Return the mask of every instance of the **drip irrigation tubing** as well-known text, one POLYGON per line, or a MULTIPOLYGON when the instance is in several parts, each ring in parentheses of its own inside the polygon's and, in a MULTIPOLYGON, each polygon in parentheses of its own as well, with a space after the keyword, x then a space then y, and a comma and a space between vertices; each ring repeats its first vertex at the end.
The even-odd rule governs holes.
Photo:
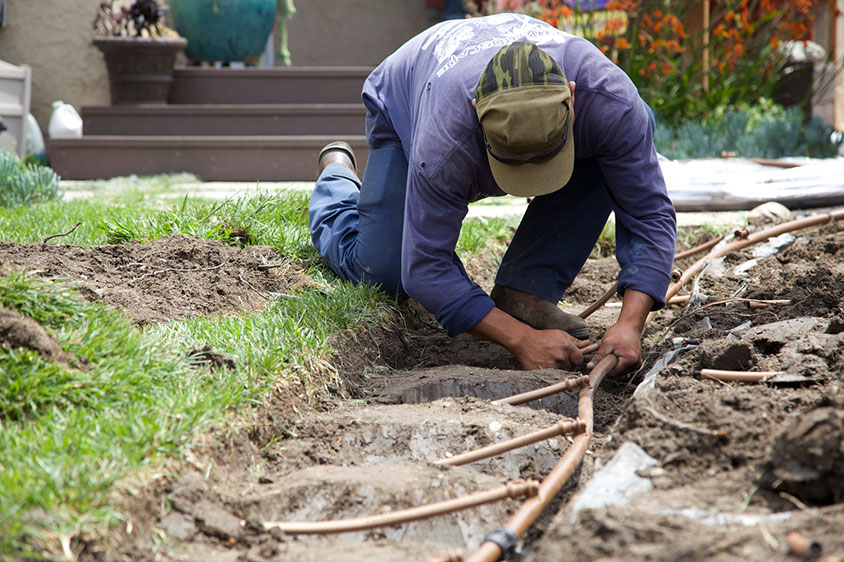
MULTIPOLYGON (((610 353, 589 374, 590 384, 580 391, 578 418, 586 422, 586 431, 578 435, 555 467, 541 483, 538 494, 525 502, 500 531, 516 537, 521 537, 562 487, 582 460, 589 446, 593 429, 593 393, 603 379, 617 365, 617 358, 610 353)), ((677 276, 673 276, 676 280, 669 286, 666 296, 666 302, 675 296, 681 287, 700 271, 708 260, 715 259, 780 234, 844 219, 844 210, 792 221, 749 235, 745 238, 715 249, 722 238, 716 238, 680 254, 675 259, 688 257, 706 249, 712 248, 709 253, 677 276)), ((465 562, 496 562, 502 558, 502 548, 499 543, 488 538, 465 562)), ((601 299, 579 315, 584 319, 607 301, 617 289, 617 282, 601 299)), ((654 317, 652 312, 647 319, 646 324, 654 317)), ((764 373, 765 378, 771 374, 764 373)))
POLYGON ((737 371, 710 369, 701 369, 700 374, 702 379, 712 379, 721 381, 740 382, 763 382, 769 377, 786 374, 782 371, 751 372, 743 371, 737 371))
MULTIPOLYGON (((586 423, 586 431, 577 435, 557 464, 541 483, 536 496, 524 502, 503 528, 518 537, 523 535, 559 491, 583 459, 590 445, 593 428, 593 394, 605 376, 615 368, 618 359, 613 355, 607 355, 589 374, 590 384, 579 391, 578 417, 586 423)), ((498 562, 502 553, 501 546, 495 542, 486 539, 476 551, 466 558, 466 562, 498 562)))
POLYGON ((712 248, 718 244, 724 238, 723 234, 692 248, 676 253, 674 257, 674 261, 681 260, 712 248))
POLYGON ((501 454, 542 441, 548 440, 561 435, 570 435, 582 433, 587 428, 584 420, 566 418, 547 428, 458 455, 438 460, 433 464, 452 466, 460 466, 501 454))
POLYGON ((504 485, 485 491, 445 501, 388 513, 343 520, 334 520, 314 522, 276 521, 263 522, 265 530, 278 529, 287 534, 332 534, 366 530, 415 521, 466 509, 506 499, 518 499, 535 496, 539 489, 539 483, 534 480, 513 480, 504 485))
POLYGON ((518 405, 559 393, 581 388, 585 386, 589 383, 589 378, 586 374, 581 376, 569 377, 559 383, 494 401, 491 404, 498 405, 504 404, 513 405, 518 405))
MULTIPOLYGON (((678 293, 681 287, 702 270, 703 266, 710 261, 766 240, 772 237, 797 230, 817 226, 844 219, 844 210, 831 213, 811 216, 791 221, 760 231, 751 233, 744 239, 740 239, 716 249, 711 250, 707 255, 697 261, 684 271, 679 280, 669 286, 665 299, 670 299, 678 293)), ((653 312, 648 316, 648 322, 653 317, 653 312)))
MULTIPOLYGON (((495 403, 519 404, 580 386, 583 378, 589 383, 581 388, 578 401, 578 419, 565 421, 544 430, 502 443, 439 461, 438 464, 463 464, 491 456, 523 445, 514 444, 530 439, 543 432, 554 433, 526 444, 550 438, 561 433, 560 428, 567 423, 576 425, 579 431, 557 464, 541 483, 520 480, 512 481, 501 487, 459 498, 390 513, 345 520, 313 522, 264 522, 265 529, 277 528, 288 534, 322 534, 358 531, 404 523, 449 513, 508 498, 529 497, 509 520, 504 528, 496 530, 516 537, 522 536, 539 516, 577 468, 588 450, 593 430, 593 395, 600 383, 617 366, 617 358, 611 354, 602 359, 587 377, 576 377, 551 386, 500 400, 495 403), (498 451, 505 445, 510 448, 498 451)), ((792 221, 755 233, 710 252, 687 269, 679 274, 679 278, 669 286, 665 300, 671 299, 707 262, 780 234, 844 219, 844 210, 792 221)), ((502 554, 502 547, 489 536, 465 562, 497 562, 502 554)), ((584 319, 607 301, 617 290, 617 282, 602 298, 579 315, 584 319)), ((720 237, 676 255, 676 260, 718 245, 720 237)), ((741 373, 763 379, 777 373, 741 373)), ((648 317, 646 324, 654 317, 652 312, 648 317)))
MULTIPOLYGON (((616 294, 618 286, 616 281, 609 289, 590 306, 578 315, 580 318, 585 319, 600 308, 616 294)), ((694 247, 675 254, 674 261, 692 256, 716 246, 723 238, 723 236, 718 236, 706 242, 694 247)))

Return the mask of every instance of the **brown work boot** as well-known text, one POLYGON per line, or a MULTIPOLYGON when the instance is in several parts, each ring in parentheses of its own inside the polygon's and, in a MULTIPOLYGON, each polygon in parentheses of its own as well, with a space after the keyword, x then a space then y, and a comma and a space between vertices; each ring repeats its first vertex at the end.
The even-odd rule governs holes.
POLYGON ((354 153, 350 145, 343 141, 336 141, 326 145, 321 150, 318 157, 318 167, 320 175, 325 167, 332 163, 340 163, 346 166, 356 173, 356 163, 354 153))
POLYGON ((498 308, 536 329, 559 329, 578 339, 586 339, 590 336, 585 320, 575 315, 566 313, 559 309, 555 303, 537 296, 499 285, 495 285, 490 295, 498 308))

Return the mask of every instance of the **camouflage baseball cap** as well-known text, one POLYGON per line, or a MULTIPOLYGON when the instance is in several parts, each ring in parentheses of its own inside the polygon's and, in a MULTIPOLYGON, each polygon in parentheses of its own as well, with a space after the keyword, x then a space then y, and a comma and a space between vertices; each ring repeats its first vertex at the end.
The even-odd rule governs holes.
POLYGON ((551 193, 563 187, 571 177, 574 160, 574 146, 572 135, 571 92, 566 78, 558 63, 539 47, 528 42, 514 42, 498 51, 482 73, 475 95, 477 112, 481 124, 490 167, 494 178, 501 189, 507 193, 519 196, 536 196, 551 193))

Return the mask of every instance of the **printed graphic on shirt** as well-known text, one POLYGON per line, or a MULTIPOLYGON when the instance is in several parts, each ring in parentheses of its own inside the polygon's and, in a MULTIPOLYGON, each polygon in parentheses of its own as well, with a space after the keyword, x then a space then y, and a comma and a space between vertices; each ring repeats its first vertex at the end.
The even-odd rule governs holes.
POLYGON ((460 60, 490 49, 499 49, 516 41, 525 41, 537 44, 563 43, 569 38, 567 34, 539 20, 525 16, 513 14, 498 14, 492 16, 462 20, 451 20, 438 25, 435 30, 422 46, 422 50, 433 49, 433 53, 440 65, 436 73, 437 78, 458 64, 460 60))

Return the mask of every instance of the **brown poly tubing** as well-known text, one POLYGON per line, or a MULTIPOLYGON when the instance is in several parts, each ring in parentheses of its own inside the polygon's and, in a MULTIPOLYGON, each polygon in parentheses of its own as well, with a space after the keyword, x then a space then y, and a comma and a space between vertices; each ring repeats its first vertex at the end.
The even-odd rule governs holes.
MULTIPOLYGON (((586 309, 579 314, 580 318, 585 319, 601 307, 611 298, 617 293, 618 283, 616 282, 596 301, 586 309)), ((674 261, 688 257, 713 247, 724 238, 719 236, 702 244, 687 250, 677 253, 674 258, 674 261)), ((680 270, 675 270, 672 274, 680 270)))
POLYGON ((765 230, 749 234, 747 238, 730 243, 719 249, 712 251, 684 271, 679 281, 671 285, 668 290, 667 298, 673 297, 681 287, 699 272, 708 260, 715 259, 778 235, 800 229, 824 224, 830 222, 844 219, 844 211, 838 211, 833 213, 812 216, 787 222, 765 230))
POLYGON ((720 242, 724 237, 721 235, 699 245, 689 249, 676 253, 674 257, 675 261, 689 257, 705 250, 709 250, 720 242))
POLYGON ((287 534, 326 534, 358 531, 400 524, 450 513, 505 499, 517 499, 536 496, 540 484, 534 480, 524 480, 518 479, 496 488, 462 497, 394 512, 345 520, 336 520, 313 522, 263 522, 263 528, 268 529, 277 528, 287 534))
MULTIPOLYGON (((588 449, 593 428, 592 394, 601 381, 617 364, 617 358, 613 355, 607 355, 590 373, 590 386, 581 389, 579 404, 579 417, 587 423, 587 432, 578 435, 555 467, 542 482, 537 496, 526 501, 507 523, 506 528, 520 537, 538 517, 549 502, 562 487, 579 464, 588 449)), ((716 258, 758 242, 783 233, 836 220, 844 219, 844 211, 792 221, 748 236, 747 239, 734 242, 716 251, 712 251, 685 271, 677 282, 670 285, 666 297, 666 301, 677 294, 680 288, 701 269, 706 260, 716 258)), ((497 543, 485 541, 465 562, 498 562, 502 551, 497 543)), ((654 317, 652 312, 648 317, 646 324, 654 317)), ((588 311, 592 312, 599 307, 594 305, 588 311)), ((589 316, 583 312, 581 318, 589 316)))
POLYGON ((701 369, 700 373, 701 378, 712 379, 722 381, 751 382, 761 382, 772 376, 781 375, 786 374, 781 371, 751 372, 708 369, 701 369))
POLYGON ((618 282, 615 282, 598 300, 578 315, 580 318, 585 319, 601 307, 611 298, 615 295, 618 286, 618 282))
POLYGON ((585 432, 586 425, 583 420, 566 418, 549 427, 518 437, 448 458, 438 460, 433 464, 452 466, 460 466, 501 454, 561 435, 570 435, 585 432))
MULTIPOLYGON (((844 219, 844 211, 838 211, 833 213, 812 216, 787 222, 765 230, 749 234, 746 239, 737 240, 709 253, 686 269, 679 280, 669 286, 666 296, 667 300, 676 295, 685 283, 692 279, 703 267, 709 260, 715 259, 778 235, 800 229, 821 225, 826 223, 844 219)), ((646 325, 651 321, 656 312, 651 312, 646 321, 646 325)))
POLYGON ((822 553, 822 547, 820 543, 816 541, 812 541, 797 532, 789 532, 786 537, 786 543, 790 552, 798 556, 808 558, 816 558, 822 553))
MULTIPOLYGON (((591 440, 593 425, 593 393, 603 379, 617 365, 617 358, 610 353, 589 373, 590 385, 581 389, 578 408, 578 417, 586 422, 586 431, 576 436, 573 442, 552 470, 540 484, 538 494, 525 502, 506 524, 506 528, 515 533, 517 537, 522 536, 559 491, 580 463, 585 455, 591 440)), ((486 540, 476 551, 466 558, 466 562, 495 562, 499 560, 501 553, 500 545, 486 540)))
POLYGON ((600 340, 579 349, 583 355, 587 355, 585 354, 593 353, 600 348, 600 340))
POLYGON ((684 295, 680 296, 676 296, 666 301, 666 305, 680 304, 687 303, 690 299, 690 295, 684 295))
POLYGON ((516 405, 546 397, 555 394, 584 387, 589 383, 589 377, 585 375, 569 377, 559 383, 524 393, 493 401, 492 404, 497 405, 505 404, 516 405))

